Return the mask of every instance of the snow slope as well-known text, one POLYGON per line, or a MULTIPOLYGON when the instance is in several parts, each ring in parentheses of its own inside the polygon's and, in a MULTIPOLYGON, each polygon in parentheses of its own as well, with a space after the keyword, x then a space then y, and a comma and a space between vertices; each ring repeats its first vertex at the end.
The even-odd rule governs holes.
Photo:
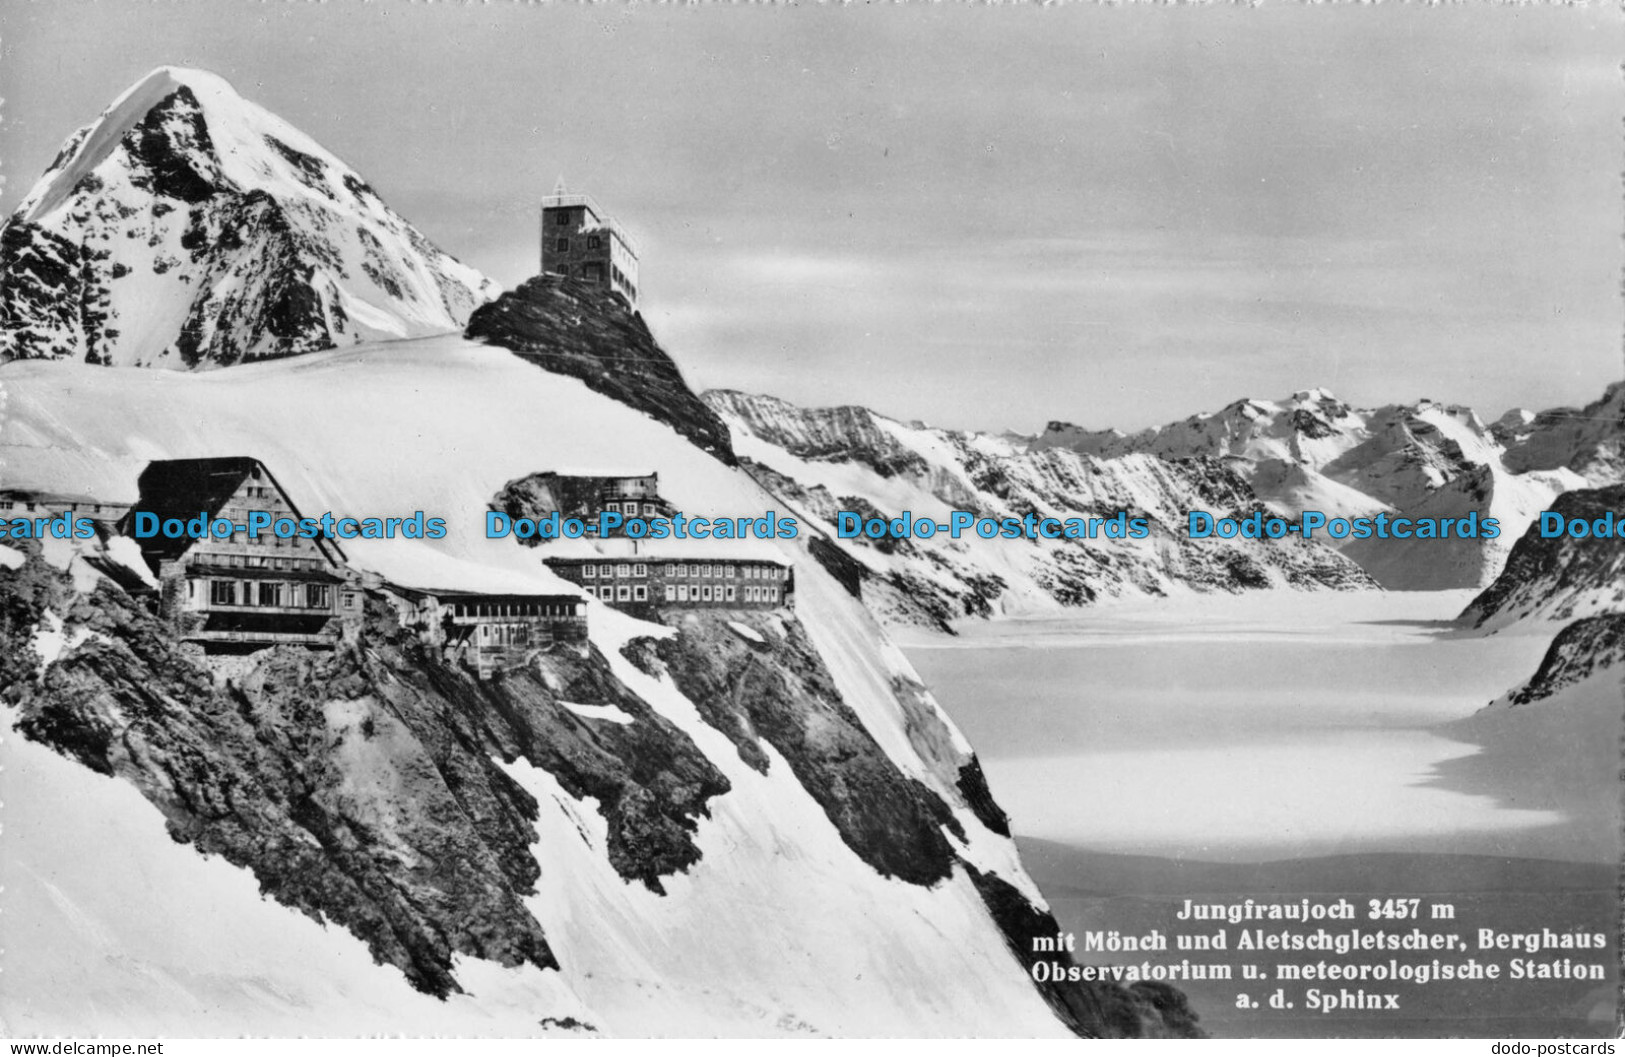
POLYGON ((127 783, 103 777, 13 732, 8 723, 0 742, 0 795, 6 804, 0 878, 6 896, 0 931, 6 987, 0 989, 0 1034, 15 1037, 74 1034, 122 1037, 278 1035, 531 1035, 542 1031, 538 1009, 586 1013, 556 974, 465 959, 458 970, 468 992, 443 1002, 413 989, 399 970, 375 964, 363 943, 341 928, 323 925, 261 896, 253 875, 170 840, 159 812, 127 783))
POLYGON ((401 338, 459 330, 475 306, 496 293, 494 283, 439 250, 383 202, 354 170, 290 124, 239 96, 224 79, 202 71, 162 66, 129 89, 93 123, 73 135, 0 232, 0 358, 75 359, 93 363, 184 368, 299 353, 378 338, 401 338))
MULTIPOLYGON (((693 739, 733 785, 698 823, 699 864, 667 879, 665 898, 624 880, 605 862, 597 812, 521 761, 510 772, 546 806, 536 828, 548 865, 530 907, 559 956, 566 990, 550 974, 474 974, 470 1009, 501 1026, 512 988, 541 1016, 574 1016, 607 1033, 1041 1035, 1065 1031, 1024 972, 964 868, 930 888, 883 877, 854 854, 782 759, 760 775, 670 682, 644 673, 620 655, 629 637, 670 633, 593 603, 588 603, 593 642, 625 683, 693 739), (750 928, 717 930, 718 914, 748 908, 750 928)), ((131 499, 139 469, 152 458, 247 454, 263 459, 305 513, 408 514, 417 509, 447 519, 445 541, 354 541, 345 545, 352 563, 411 586, 575 590, 541 566, 538 551, 482 536, 485 506, 507 480, 560 465, 636 465, 660 472, 663 492, 683 510, 754 516, 772 503, 748 478, 695 448, 662 423, 497 349, 447 337, 383 344, 193 375, 22 361, 0 366, 8 404, 0 440, 6 487, 74 487, 101 497, 131 499)), ((896 687, 919 682, 863 609, 802 555, 798 564, 797 616, 825 662, 838 692, 896 767, 942 799, 966 836, 952 840, 961 859, 1039 902, 1009 839, 989 829, 967 803, 946 760, 967 758, 969 748, 922 688, 905 703, 896 687)), ((351 985, 343 951, 310 940, 299 957, 308 976, 296 1003, 240 978, 280 980, 283 948, 268 948, 269 967, 245 953, 225 1007, 270 1030, 301 1031, 299 1010, 351 985)), ((48 994, 91 978, 18 960, 7 964, 7 1002, 46 1009, 48 994)), ((184 965, 189 932, 142 954, 117 933, 108 942, 113 956, 184 965)), ((124 976, 119 1009, 163 1009, 166 982, 124 976)), ((52 1033, 88 1030, 59 1007, 29 1023, 52 1033)), ((145 878, 106 879, 120 898, 142 906, 145 878)), ((365 1009, 333 1030, 367 1031, 365 1009)))
POLYGON ((1625 684, 1619 664, 1621 620, 1616 616, 1577 621, 1554 641, 1553 649, 1533 678, 1465 719, 1435 729, 1445 736, 1475 744, 1478 752, 1441 765, 1444 778, 1452 787, 1467 793, 1486 793, 1519 807, 1562 812, 1563 820, 1553 857, 1612 863, 1621 855, 1619 797, 1598 794, 1600 790, 1617 789, 1619 780, 1622 704, 1625 700, 1625 684))

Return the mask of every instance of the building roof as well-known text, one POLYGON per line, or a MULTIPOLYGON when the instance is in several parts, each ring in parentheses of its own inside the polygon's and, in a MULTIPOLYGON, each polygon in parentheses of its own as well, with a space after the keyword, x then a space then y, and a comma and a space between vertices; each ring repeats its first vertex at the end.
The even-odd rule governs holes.
POLYGON ((430 593, 443 604, 491 603, 496 604, 540 602, 551 604, 585 605, 586 600, 578 593, 489 593, 458 591, 439 591, 430 593))
POLYGON ((583 207, 591 211, 596 217, 601 218, 605 215, 594 199, 589 195, 581 193, 571 193, 563 191, 561 185, 555 192, 542 198, 542 206, 547 209, 554 208, 566 208, 583 207))
POLYGON ((529 476, 605 479, 620 479, 653 478, 658 477, 658 471, 654 470, 631 471, 626 469, 569 467, 538 472, 529 476))
POLYGON ((751 538, 731 539, 688 539, 632 540, 622 536, 614 536, 606 539, 583 538, 546 541, 537 548, 544 563, 555 561, 572 564, 590 562, 637 562, 654 563, 677 562, 723 563, 732 562, 767 562, 791 568, 796 563, 775 540, 751 538))
POLYGON ((510 603, 535 602, 583 604, 586 600, 579 592, 507 591, 503 592, 481 591, 448 588, 444 589, 415 587, 384 581, 385 589, 417 604, 431 596, 442 604, 455 603, 510 603))
MULTIPOLYGON (((122 523, 128 534, 138 513, 149 512, 164 520, 175 518, 187 521, 204 512, 212 519, 256 469, 284 497, 296 520, 303 517, 293 500, 266 467, 253 457, 239 456, 192 459, 158 460, 149 463, 138 478, 139 496, 122 523)), ((175 539, 159 535, 138 541, 148 565, 156 572, 161 561, 177 559, 199 541, 185 536, 175 539)), ((343 552, 333 540, 315 539, 317 545, 333 563, 344 560, 343 552)))
POLYGON ((94 504, 105 506, 127 506, 128 504, 117 501, 102 499, 82 493, 69 493, 23 488, 0 488, 0 498, 50 503, 94 504))

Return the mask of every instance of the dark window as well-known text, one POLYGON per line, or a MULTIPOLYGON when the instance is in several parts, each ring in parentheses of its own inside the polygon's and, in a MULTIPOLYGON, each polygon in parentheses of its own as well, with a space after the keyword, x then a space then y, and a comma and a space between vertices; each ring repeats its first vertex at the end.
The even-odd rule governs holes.
POLYGON ((225 605, 236 605, 235 582, 216 580, 210 582, 210 604, 225 605))
POLYGON ((601 248, 601 240, 599 236, 589 236, 588 241, 588 248, 591 249, 596 250, 601 248))
POLYGON ((556 251, 562 253, 568 252, 570 244, 568 238, 560 238, 556 240, 556 251))
POLYGON ((557 218, 557 225, 564 226, 570 223, 570 210, 561 210, 556 214, 557 218))
POLYGON ((306 584, 306 605, 310 608, 327 608, 330 604, 329 585, 317 584, 306 584))
POLYGON ((258 586, 258 604, 264 606, 282 606, 282 584, 273 582, 261 582, 258 586))
POLYGON ((602 282, 604 276, 602 263, 588 263, 583 268, 583 278, 589 281, 596 282, 602 282))

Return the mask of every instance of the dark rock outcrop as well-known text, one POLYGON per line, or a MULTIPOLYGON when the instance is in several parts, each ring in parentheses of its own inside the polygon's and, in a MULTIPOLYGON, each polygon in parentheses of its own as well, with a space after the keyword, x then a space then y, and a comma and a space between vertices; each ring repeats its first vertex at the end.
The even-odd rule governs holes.
MULTIPOLYGON (((663 893, 663 880, 697 862, 696 823, 731 785, 688 737, 621 683, 604 657, 559 648, 485 681, 429 648, 397 620, 397 601, 385 588, 366 592, 366 616, 353 640, 328 653, 284 647, 226 659, 189 655, 137 598, 104 580, 87 592, 39 557, 37 546, 18 570, 0 568, 0 699, 17 712, 19 732, 95 770, 130 782, 164 815, 173 838, 253 872, 268 897, 350 931, 422 990, 442 997, 460 990, 453 963, 457 955, 549 968, 558 960, 524 901, 552 856, 579 853, 535 844, 539 813, 565 807, 533 796, 503 766, 522 760, 550 775, 569 798, 595 807, 606 823, 603 847, 580 835, 623 879, 663 893), (582 705, 610 707, 628 723, 583 714, 582 705), (66 643, 39 656, 34 641, 66 643)), ((758 772, 785 765, 860 861, 885 877, 932 888, 966 870, 1019 964, 1030 968, 1034 936, 1054 934, 1055 920, 1004 878, 975 869, 961 856, 969 825, 949 804, 961 800, 989 830, 1009 832, 980 772, 918 683, 900 676, 894 686, 906 738, 928 770, 959 793, 939 793, 895 763, 847 703, 798 621, 786 614, 739 611, 673 614, 674 637, 635 639, 624 650, 634 665, 672 681, 758 772)), ((1169 989, 1074 983, 1035 985, 1068 1028, 1088 1036, 1197 1033, 1180 994, 1169 989)))
POLYGON ((493 761, 521 759, 550 773, 573 798, 595 798, 608 825, 607 858, 621 876, 662 892, 661 879, 696 862, 695 821, 729 784, 686 736, 620 685, 601 657, 556 652, 488 681, 443 662, 395 625, 394 608, 373 593, 358 643, 327 654, 286 647, 257 654, 225 678, 181 654, 163 626, 126 594, 107 584, 88 596, 75 593, 67 577, 35 559, 16 572, 0 569, 0 696, 19 709, 21 733, 95 769, 132 783, 165 814, 172 837, 252 871, 267 894, 320 920, 333 920, 366 941, 377 960, 398 966, 418 989, 442 996, 458 990, 451 959, 461 953, 508 964, 556 965, 541 928, 522 903, 539 875, 531 846, 538 803, 493 761), (51 610, 73 631, 93 635, 36 676, 30 636, 51 610), (623 724, 586 720, 560 701, 612 705, 635 719, 623 724))
POLYGON ((1501 435, 1508 449, 1503 461, 1515 472, 1566 467, 1586 477, 1590 483, 1600 486, 1625 480, 1625 381, 1611 384, 1600 399, 1582 408, 1563 407, 1542 411, 1526 424, 1503 427, 1501 435))
POLYGON ((820 805, 847 845, 878 873, 929 886, 949 876, 956 857, 942 829, 964 834, 946 805, 916 780, 901 773, 841 697, 827 669, 794 618, 768 619, 742 612, 730 616, 748 621, 764 641, 757 645, 732 632, 724 619, 707 613, 682 612, 669 620, 680 632, 655 644, 652 651, 684 695, 696 704, 705 720, 729 737, 746 763, 766 774, 770 760, 761 745, 769 745, 786 760, 803 788, 820 805))
POLYGON ((957 788, 978 819, 990 830, 1006 837, 1011 836, 1008 817, 994 800, 978 759, 973 755, 969 761, 960 768, 957 788))
MULTIPOLYGON (((1182 992, 1159 982, 1138 982, 1126 988, 1115 985, 1095 985, 1051 979, 1035 985, 1057 1016, 1075 1033, 1084 1037, 1142 1038, 1147 1037, 1195 1038, 1205 1037, 1182 992)), ((966 869, 1007 942, 1009 951, 1030 975, 1038 961, 1054 962, 1063 969, 1072 964, 1069 954, 1035 951, 1035 939, 1051 940, 1063 931, 1051 912, 1033 906, 1019 890, 996 874, 984 873, 967 864, 966 869)))
POLYGON ((1505 702, 1514 708, 1543 700, 1603 669, 1625 665, 1625 613, 1609 613, 1578 620, 1563 628, 1553 640, 1534 674, 1523 684, 1506 695, 1505 702))
MULTIPOLYGON (((1567 619, 1584 604, 1595 604, 1607 609, 1625 610, 1625 542, 1616 526, 1614 536, 1601 538, 1541 537, 1536 524, 1516 542, 1500 575, 1470 603, 1458 619, 1473 627, 1509 622, 1538 612, 1552 619, 1567 619)), ((1598 489, 1579 489, 1556 497, 1550 509, 1568 519, 1595 521, 1611 513, 1617 526, 1625 517, 1625 484, 1598 489)))
MULTIPOLYGON (((1013 956, 1030 975, 1036 960, 1034 938, 1052 938, 1061 930, 1050 912, 1034 905, 1010 881, 965 862, 943 834, 944 827, 962 842, 966 835, 941 798, 898 769, 843 700, 796 620, 741 611, 736 613, 692 612, 673 614, 667 621, 679 634, 660 640, 637 640, 626 649, 630 659, 648 672, 668 675, 708 722, 732 740, 743 760, 765 774, 771 765, 764 744, 786 760, 798 781, 819 804, 848 847, 879 872, 914 884, 933 885, 962 868, 972 881, 1013 956), (747 623, 763 641, 745 639, 729 628, 729 621, 747 623)), ((1054 981, 1034 984, 1062 1023, 1084 1037, 1201 1037, 1195 1016, 1178 990, 1161 984, 1118 985, 1054 981)), ((975 816, 995 832, 1008 835, 1008 819, 993 799, 974 755, 958 768, 958 789, 975 816)), ((910 739, 923 760, 941 769, 943 747, 917 726, 925 726, 909 692, 919 687, 897 687, 910 739)), ((1071 955, 1056 953, 1042 957, 1070 967, 1071 955)))
POLYGON ((656 342, 641 317, 608 290, 557 276, 545 275, 534 278, 473 311, 465 336, 505 348, 544 369, 579 379, 595 391, 652 416, 728 465, 736 465, 729 430, 720 417, 687 387, 674 361, 656 342))

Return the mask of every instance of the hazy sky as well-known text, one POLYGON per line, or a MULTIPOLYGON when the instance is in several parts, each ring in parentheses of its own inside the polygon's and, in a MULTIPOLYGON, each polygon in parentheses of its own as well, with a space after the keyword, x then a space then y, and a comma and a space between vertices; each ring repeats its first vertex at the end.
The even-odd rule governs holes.
POLYGON ((1590 400, 1621 373, 1621 17, 1615 5, 1060 5, 881 4, 844 6, 312 3, 8 0, 0 9, 0 152, 8 179, 0 205, 10 210, 70 134, 154 65, 210 68, 356 166, 387 200, 446 249, 510 286, 536 271, 535 203, 561 173, 626 223, 641 244, 644 315, 695 384, 771 392, 801 403, 853 402, 946 425, 1034 430, 1050 418, 1134 428, 1230 402, 1320 385, 1363 405, 1428 397, 1469 403, 1485 413, 1590 400))

